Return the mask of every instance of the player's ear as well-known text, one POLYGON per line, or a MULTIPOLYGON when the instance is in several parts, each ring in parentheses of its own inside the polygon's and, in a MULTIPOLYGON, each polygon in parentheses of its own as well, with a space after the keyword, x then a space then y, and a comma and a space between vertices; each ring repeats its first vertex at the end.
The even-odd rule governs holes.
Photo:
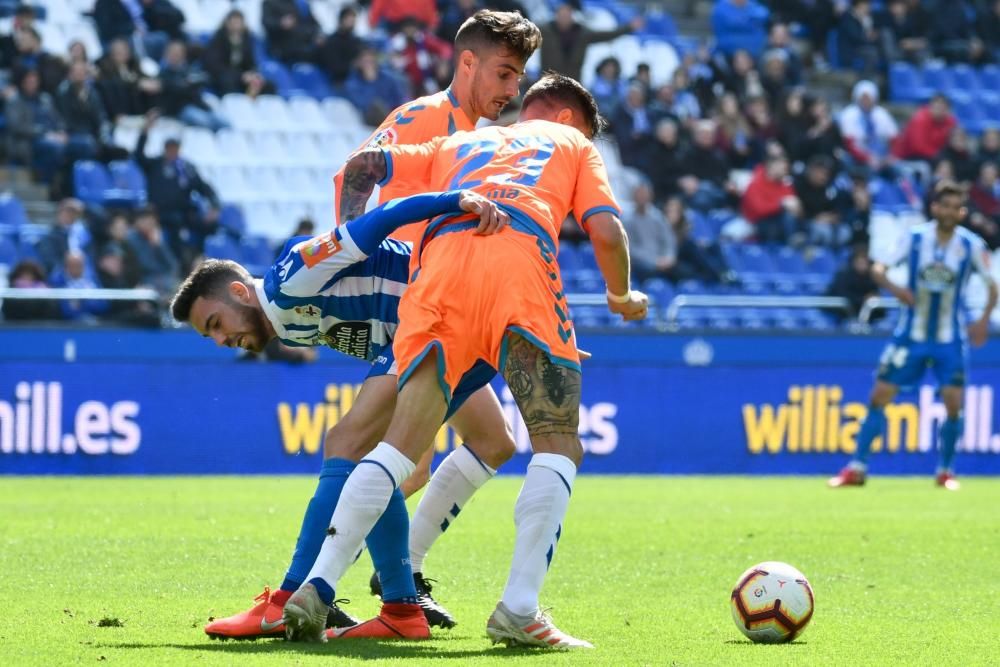
POLYGON ((240 281, 232 281, 229 285, 229 292, 232 298, 239 303, 246 305, 250 303, 250 294, 248 286, 240 281))
POLYGON ((459 54, 458 61, 458 67, 465 70, 467 73, 471 73, 471 70, 475 67, 478 62, 478 58, 474 52, 470 49, 465 49, 459 54))
POLYGON ((568 107, 564 107, 558 111, 554 120, 560 124, 576 127, 574 110, 568 107))

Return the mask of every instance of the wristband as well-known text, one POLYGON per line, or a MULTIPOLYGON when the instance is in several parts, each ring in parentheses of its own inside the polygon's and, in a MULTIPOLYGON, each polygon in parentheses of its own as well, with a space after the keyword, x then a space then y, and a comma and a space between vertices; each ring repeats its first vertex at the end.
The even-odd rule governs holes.
POLYGON ((620 296, 613 294, 610 290, 606 290, 606 294, 607 300, 613 303, 622 304, 628 303, 631 299, 632 295, 632 290, 628 290, 625 295, 620 296))

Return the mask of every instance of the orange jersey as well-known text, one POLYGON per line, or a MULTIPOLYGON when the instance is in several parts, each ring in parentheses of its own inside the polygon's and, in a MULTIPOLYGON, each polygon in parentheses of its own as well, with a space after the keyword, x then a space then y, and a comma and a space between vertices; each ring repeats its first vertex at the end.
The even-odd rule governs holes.
POLYGON ((548 238, 555 250, 561 225, 570 212, 585 229, 587 217, 603 210, 619 215, 619 208, 610 187, 604 163, 594 144, 575 128, 543 120, 533 120, 506 127, 492 127, 440 137, 419 145, 384 145, 389 175, 386 180, 391 184, 395 178, 405 179, 407 183, 422 183, 421 191, 471 189, 495 201, 514 214, 514 227, 548 238))
MULTIPOLYGON (((461 131, 472 131, 475 126, 460 107, 456 98, 450 89, 422 97, 400 106, 388 115, 383 122, 357 150, 403 144, 420 144, 461 131)), ((380 204, 391 199, 426 192, 423 183, 400 174, 390 182, 381 187, 378 199, 380 204)), ((426 223, 416 223, 402 227, 390 236, 396 240, 413 241, 418 240, 426 223)), ((344 171, 343 166, 334 177, 334 208, 337 225, 341 224, 339 206, 344 171)))

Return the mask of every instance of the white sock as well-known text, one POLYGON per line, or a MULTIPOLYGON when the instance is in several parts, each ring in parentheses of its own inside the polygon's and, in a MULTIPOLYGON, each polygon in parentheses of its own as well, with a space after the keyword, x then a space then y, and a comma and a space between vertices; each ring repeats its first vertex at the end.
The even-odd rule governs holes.
POLYGON ((456 519, 460 511, 475 492, 495 475, 496 471, 482 463, 467 446, 461 446, 450 453, 435 471, 411 519, 409 540, 411 566, 414 572, 421 572, 424 559, 433 544, 456 519))
POLYGON ((363 458, 348 477, 329 525, 336 532, 325 539, 320 553, 305 580, 321 577, 334 589, 348 567, 354 562, 367 535, 386 508, 392 493, 415 469, 415 464, 390 444, 382 441, 373 451, 363 458))
POLYGON ((515 508, 516 541, 510 573, 502 598, 504 605, 516 615, 532 615, 539 607, 539 594, 554 552, 576 474, 576 467, 570 459, 562 455, 543 453, 532 456, 515 508))

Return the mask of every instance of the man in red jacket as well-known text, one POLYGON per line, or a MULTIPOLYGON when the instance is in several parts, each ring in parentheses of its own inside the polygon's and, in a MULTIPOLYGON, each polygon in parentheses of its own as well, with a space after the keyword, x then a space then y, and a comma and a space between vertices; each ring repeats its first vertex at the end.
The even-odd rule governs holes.
POLYGON ((892 152, 896 157, 906 160, 918 160, 929 161, 935 158, 946 145, 951 132, 957 123, 948 99, 942 93, 937 93, 922 107, 915 112, 894 144, 892 152))
POLYGON ((796 196, 790 175, 788 159, 784 154, 772 154, 764 163, 757 166, 742 198, 741 205, 741 213, 746 220, 756 227, 756 239, 762 243, 787 243, 799 230, 799 220, 802 209, 801 203, 796 196))

